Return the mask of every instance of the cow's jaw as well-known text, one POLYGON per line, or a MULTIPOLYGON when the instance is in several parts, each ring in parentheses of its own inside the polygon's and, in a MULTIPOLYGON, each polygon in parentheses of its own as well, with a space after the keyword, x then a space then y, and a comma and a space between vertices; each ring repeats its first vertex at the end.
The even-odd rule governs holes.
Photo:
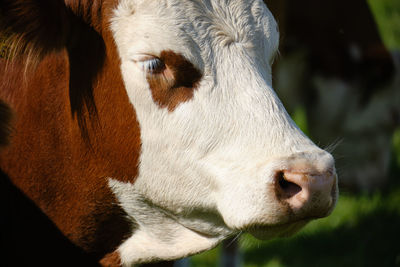
POLYGON ((161 260, 173 260, 195 254, 212 248, 229 235, 230 231, 215 224, 212 235, 208 230, 213 227, 208 224, 204 224, 200 221, 185 220, 180 218, 164 209, 153 204, 149 200, 137 193, 133 185, 123 183, 109 178, 109 184, 121 204, 131 217, 129 219, 135 223, 133 234, 118 249, 122 263, 127 266, 145 262, 161 260))
MULTIPOLYGON (((272 89, 270 61, 277 49, 279 37, 273 17, 261 1, 191 1, 187 0, 149 1, 121 0, 112 22, 112 29, 121 59, 121 70, 127 92, 138 119, 142 144, 138 177, 133 184, 110 180, 110 185, 125 211, 136 224, 132 236, 118 248, 124 264, 179 258, 212 248, 221 240, 238 232, 254 229, 254 234, 264 238, 285 235, 295 232, 311 218, 323 216, 331 212, 322 208, 320 202, 326 202, 328 207, 333 208, 337 191, 328 192, 337 181, 333 179, 335 173, 332 156, 315 146, 297 127, 290 118, 272 89), (173 64, 187 60, 189 69, 201 74, 194 73, 192 81, 184 84, 189 91, 178 104, 168 105, 153 88, 153 81, 137 64, 149 54, 165 60, 173 56, 173 64), (329 197, 302 205, 298 204, 309 192, 309 188, 293 199, 288 186, 297 180, 299 184, 306 184, 305 179, 329 197), (313 182, 316 178, 325 175, 329 178, 327 187, 313 182), (285 174, 289 181, 279 181, 279 173, 285 174)), ((167 85, 170 78, 172 66, 165 73, 167 85)))

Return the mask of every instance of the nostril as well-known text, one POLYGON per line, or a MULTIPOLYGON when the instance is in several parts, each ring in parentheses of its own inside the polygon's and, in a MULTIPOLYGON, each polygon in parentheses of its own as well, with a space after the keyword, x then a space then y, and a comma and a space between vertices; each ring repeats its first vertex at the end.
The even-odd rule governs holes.
POLYGON ((302 188, 298 185, 285 179, 285 176, 283 171, 279 171, 281 172, 278 172, 277 177, 279 188, 281 192, 282 194, 283 192, 283 198, 290 198, 294 196, 302 190, 302 188))

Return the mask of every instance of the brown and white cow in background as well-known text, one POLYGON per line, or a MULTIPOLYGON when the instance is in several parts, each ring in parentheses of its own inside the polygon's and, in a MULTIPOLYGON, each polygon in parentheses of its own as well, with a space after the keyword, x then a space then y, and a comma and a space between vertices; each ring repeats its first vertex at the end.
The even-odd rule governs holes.
POLYGON ((3 31, 10 39, 10 52, 0 66, 1 88, 0 95, 16 112, 12 143, 1 155, 1 168, 24 194, 33 201, 72 243, 105 265, 129 265, 146 262, 175 259, 210 249, 226 238, 247 231, 261 239, 291 235, 312 219, 326 216, 332 211, 337 199, 337 178, 332 156, 315 145, 301 132, 288 115, 272 88, 271 65, 278 48, 279 33, 274 18, 262 1, 138 0, 105 0, 101 1, 69 0, 3 0, 0 5, 3 31))

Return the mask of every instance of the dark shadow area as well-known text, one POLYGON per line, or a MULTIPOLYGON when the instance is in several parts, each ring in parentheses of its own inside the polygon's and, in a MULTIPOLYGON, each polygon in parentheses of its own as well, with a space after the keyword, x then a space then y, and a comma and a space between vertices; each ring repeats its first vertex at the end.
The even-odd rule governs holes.
POLYGON ((164 262, 160 262, 148 264, 143 264, 139 266, 143 267, 172 267, 174 266, 174 262, 172 261, 162 261, 164 262))
MULTIPOLYGON (((400 158, 398 159, 397 153, 394 148, 393 148, 391 152, 391 158, 389 166, 389 181, 387 185, 383 188, 385 192, 389 192, 394 188, 399 188, 400 186, 400 163, 399 165, 397 161, 400 160, 400 158)), ((400 206, 400 203, 398 203, 399 204, 400 206)))
POLYGON ((244 255, 246 263, 258 266, 265 264, 266 260, 276 259, 285 266, 322 266, 326 267, 349 266, 400 266, 400 248, 399 244, 400 230, 400 215, 386 210, 381 210, 361 218, 358 224, 351 226, 344 226, 328 232, 323 231, 313 234, 285 240, 276 240, 265 244, 256 249, 250 251, 244 255))
POLYGON ((6 174, 0 171, 0 201, 1 205, 0 222, 0 246, 1 267, 16 266, 96 266, 100 266, 95 260, 91 258, 80 249, 70 242, 38 207, 17 188, 12 184, 6 174))
POLYGON ((66 47, 68 52, 70 77, 69 82, 69 91, 72 115, 76 116, 81 132, 83 138, 90 144, 88 133, 88 127, 96 127, 97 123, 97 110, 93 93, 93 84, 97 75, 98 75, 104 64, 105 58, 105 46, 104 41, 98 32, 97 32, 81 18, 72 12, 69 12, 69 19, 71 26, 71 32, 66 47), (89 113, 86 118, 85 112, 89 113), (91 125, 87 126, 89 122, 91 125))
POLYGON ((397 48, 387 46, 391 36, 389 32, 396 36, 397 24, 386 23, 387 34, 377 22, 385 22, 398 23, 394 14, 398 14, 398 5, 395 0, 382 1, 376 0, 355 0, 351 1, 339 0, 320 1, 316 0, 297 1, 293 0, 264 0, 278 22, 280 33, 280 57, 277 61, 273 72, 274 80, 274 88, 288 111, 294 118, 296 122, 315 143, 324 148, 328 147, 335 158, 339 177, 340 187, 352 192, 371 192, 391 186, 390 159, 391 139, 395 130, 400 126, 399 62, 397 48), (374 10, 373 6, 380 7, 374 10))

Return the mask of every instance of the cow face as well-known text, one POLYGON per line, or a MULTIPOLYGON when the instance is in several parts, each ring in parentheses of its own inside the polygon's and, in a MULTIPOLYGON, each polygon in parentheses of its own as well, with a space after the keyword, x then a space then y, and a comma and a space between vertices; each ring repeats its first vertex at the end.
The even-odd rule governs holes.
POLYGON ((123 207, 137 226, 132 236, 119 247, 122 262, 126 264, 157 259, 174 259, 209 249, 228 236, 247 231, 261 238, 288 235, 298 230, 311 219, 329 215, 337 199, 337 182, 333 158, 330 154, 318 148, 301 132, 288 115, 272 88, 271 63, 277 51, 279 35, 276 22, 262 1, 213 1, 175 0, 161 1, 121 0, 114 12, 111 27, 121 60, 121 70, 126 90, 140 124, 141 148, 139 175, 134 183, 122 183, 110 177, 109 184, 123 207))

